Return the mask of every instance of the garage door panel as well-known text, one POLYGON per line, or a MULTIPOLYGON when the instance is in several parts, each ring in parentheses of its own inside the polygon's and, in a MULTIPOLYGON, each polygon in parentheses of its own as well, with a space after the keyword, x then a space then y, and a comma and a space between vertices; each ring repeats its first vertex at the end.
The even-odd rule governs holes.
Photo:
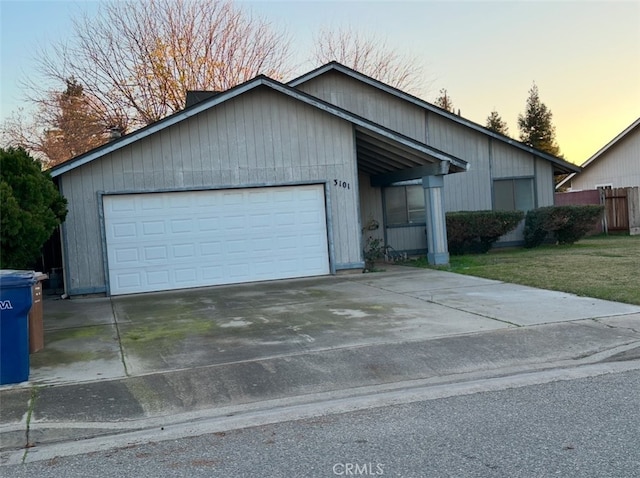
POLYGON ((137 248, 121 248, 123 249, 118 249, 114 251, 114 257, 115 261, 119 264, 133 263, 135 264, 139 261, 139 257, 137 248))
POLYGON ((212 285, 225 283, 224 280, 224 271, 221 267, 217 266, 205 266, 201 268, 202 279, 205 281, 210 281, 212 285))
POLYGON ((135 211, 135 202, 127 199, 126 198, 114 197, 112 201, 109 204, 108 210, 115 212, 131 212, 135 211))
POLYGON ((181 284, 188 284, 192 283, 196 281, 198 276, 196 268, 192 267, 193 268, 183 268, 175 270, 175 277, 176 283, 181 284))
POLYGON ((153 271, 147 272, 146 279, 147 283, 151 286, 159 285, 162 286, 168 283, 170 279, 170 275, 169 271, 165 270, 161 270, 159 271, 153 271))
POLYGON ((150 247, 145 247, 143 250, 143 256, 145 261, 150 262, 158 261, 164 264, 168 260, 167 248, 164 246, 152 246, 150 247))
POLYGON ((206 242, 200 244, 200 254, 203 256, 216 256, 222 254, 222 241, 216 241, 214 242, 206 242))
POLYGON ((324 193, 322 185, 245 189, 229 191, 201 191, 104 196, 104 204, 110 288, 113 295, 120 294, 253 281, 328 274, 329 270, 324 193))
POLYGON ((198 219, 198 227, 199 231, 206 232, 210 232, 219 230, 219 221, 217 217, 211 217, 209 218, 202 218, 198 219))
POLYGON ((141 277, 141 273, 139 271, 128 273, 124 272, 116 276, 116 286, 120 288, 134 288, 141 287, 142 283, 141 277))
POLYGON ((178 244, 173 246, 172 250, 172 254, 173 258, 180 259, 194 258, 196 255, 196 245, 188 243, 190 244, 178 244))
POLYGON ((119 223, 113 224, 110 231, 112 236, 116 238, 137 238, 136 224, 132 222, 130 223, 119 223))
POLYGON ((138 198, 134 199, 134 203, 138 201, 138 209, 142 211, 147 215, 153 211, 158 212, 165 210, 167 206, 164 201, 158 201, 154 198, 142 195, 138 198))
POLYGON ((175 219, 170 221, 170 231, 172 234, 189 233, 194 233, 194 225, 192 219, 175 219))

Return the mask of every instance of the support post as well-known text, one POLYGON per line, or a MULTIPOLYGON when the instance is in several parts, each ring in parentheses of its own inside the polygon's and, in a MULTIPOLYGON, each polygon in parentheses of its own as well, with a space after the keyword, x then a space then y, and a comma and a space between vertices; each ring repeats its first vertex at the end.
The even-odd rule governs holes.
POLYGON ((445 265, 449 263, 449 254, 447 240, 446 222, 443 197, 444 181, 442 174, 435 176, 425 176, 421 179, 424 192, 427 241, 427 246, 428 250, 427 257, 429 264, 434 265, 445 265))

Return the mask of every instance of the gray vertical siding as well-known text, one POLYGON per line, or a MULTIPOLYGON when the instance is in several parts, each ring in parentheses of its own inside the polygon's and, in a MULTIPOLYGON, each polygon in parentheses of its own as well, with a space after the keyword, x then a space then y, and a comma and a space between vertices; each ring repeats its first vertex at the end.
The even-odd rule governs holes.
POLYGON ((539 158, 535 158, 536 180, 537 203, 535 207, 554 206, 554 200, 555 186, 553 174, 553 167, 551 163, 539 158))
POLYGON ((418 141, 426 142, 426 118, 425 111, 421 108, 341 73, 333 71, 299 85, 298 89, 333 104, 418 141))
MULTIPOLYGON (((333 71, 312 79, 298 86, 301 90, 429 145, 470 162, 470 171, 445 176, 444 205, 446 211, 473 210, 489 210, 493 208, 493 179, 524 177, 533 177, 535 182, 536 206, 553 205, 553 169, 551 163, 503 142, 496 140, 439 115, 435 114, 341 73, 333 71)), ((399 250, 423 250, 426 246, 423 226, 401 228, 386 228, 386 243, 399 250)), ((381 193, 368 185, 368 180, 361 179, 361 219, 364 225, 369 216, 382 217, 381 193)), ((501 238, 500 243, 520 242, 523 238, 523 223, 517 229, 501 238)))
POLYGON ((517 177, 533 177, 535 172, 535 157, 531 154, 497 141, 492 141, 493 154, 492 171, 493 179, 517 177))
POLYGON ((571 180, 571 186, 572 190, 594 189, 599 185, 611 184, 614 188, 621 187, 631 187, 640 185, 640 126, 637 126, 595 160, 571 180))
POLYGON ((384 242, 384 221, 382 195, 382 189, 378 187, 372 187, 370 183, 370 175, 361 172, 358 174, 360 209, 360 219, 362 234, 362 246, 363 252, 367 247, 368 238, 377 239, 384 242), (377 222, 378 228, 373 230, 364 228, 373 221, 377 222))
POLYGON ((386 229, 387 240, 387 244, 397 251, 426 251, 427 247, 426 230, 424 225, 416 225, 418 226, 396 227, 391 227, 386 229))
POLYGON ((363 227, 371 221, 376 221, 379 225, 379 229, 372 231, 366 231, 362 234, 367 237, 372 236, 373 238, 384 239, 383 228, 384 221, 382 205, 382 199, 381 188, 370 186, 370 176, 360 172, 358 176, 359 180, 360 203, 361 213, 361 223, 363 227))
POLYGON ((464 159, 470 163, 470 171, 445 176, 444 197, 445 211, 476 210, 484 210, 492 208, 491 185, 490 147, 486 136, 457 124, 448 119, 431 114, 429 118, 429 131, 430 145, 434 147, 464 159))
POLYGON ((331 210, 327 211, 331 219, 335 252, 334 265, 337 269, 361 262, 360 227, 358 219, 358 180, 356 176, 354 135, 351 124, 271 91, 262 89, 250 92, 181 122, 62 175, 62 188, 70 203, 70 210, 65 224, 67 265, 72 279, 68 286, 69 292, 77 294, 105 291, 105 272, 101 264, 103 253, 99 215, 98 192, 136 192, 259 185, 291 184, 314 181, 327 182, 331 210), (334 179, 348 183, 350 188, 335 188, 334 179))

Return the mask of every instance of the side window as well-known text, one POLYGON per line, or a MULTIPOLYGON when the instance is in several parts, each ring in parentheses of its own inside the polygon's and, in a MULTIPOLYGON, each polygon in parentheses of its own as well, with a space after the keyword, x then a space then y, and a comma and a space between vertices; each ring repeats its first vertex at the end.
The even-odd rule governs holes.
POLYGON ((385 188, 385 208, 387 225, 398 225, 421 224, 425 224, 425 215, 424 192, 421 185, 412 185, 408 186, 396 186, 385 188))
POLYGON ((387 225, 407 224, 408 219, 406 205, 406 194, 405 187, 390 187, 385 189, 385 204, 387 225))
POLYGON ((407 203, 408 223, 425 223, 425 210, 424 189, 421 185, 406 186, 407 194, 407 203))
POLYGON ((494 210, 516 210, 527 211, 535 207, 533 178, 519 178, 517 179, 506 179, 494 180, 494 210))

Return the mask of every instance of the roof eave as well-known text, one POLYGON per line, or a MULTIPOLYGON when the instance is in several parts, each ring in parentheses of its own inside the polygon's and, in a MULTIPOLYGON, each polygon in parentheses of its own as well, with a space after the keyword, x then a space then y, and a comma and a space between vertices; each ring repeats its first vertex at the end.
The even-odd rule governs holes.
POLYGON ((560 166, 561 175, 566 168, 566 172, 576 172, 580 170, 576 166, 552 155, 550 155, 511 138, 492 131, 482 126, 467 119, 447 111, 410 94, 361 73, 337 62, 333 61, 315 69, 288 82, 287 85, 294 88, 329 71, 334 70, 370 85, 414 104, 429 111, 433 112, 472 129, 515 147, 528 152, 560 166))
POLYGON ((50 170, 52 177, 57 177, 98 158, 122 148, 175 124, 253 89, 259 86, 265 86, 347 121, 355 126, 380 135, 407 148, 449 163, 451 172, 466 171, 469 166, 466 161, 438 150, 372 122, 301 91, 264 76, 260 76, 201 102, 123 137, 99 147, 73 159, 59 165, 50 170))
POLYGON ((640 118, 638 118, 630 125, 617 135, 610 141, 582 164, 581 167, 585 168, 595 161, 607 151, 621 140, 635 128, 640 126, 640 118))
POLYGON ((186 109, 182 110, 113 141, 107 143, 83 154, 51 168, 49 171, 52 177, 56 177, 92 161, 151 135, 165 128, 182 121, 205 110, 264 84, 267 78, 261 75, 240 85, 194 105, 186 109))

